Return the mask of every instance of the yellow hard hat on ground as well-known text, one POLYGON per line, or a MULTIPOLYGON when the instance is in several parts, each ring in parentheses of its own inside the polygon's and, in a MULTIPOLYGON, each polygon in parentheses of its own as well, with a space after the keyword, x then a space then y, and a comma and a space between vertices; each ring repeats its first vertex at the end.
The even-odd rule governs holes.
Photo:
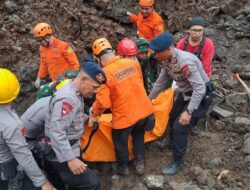
POLYGON ((20 90, 20 86, 18 81, 16 77, 13 73, 6 69, 2 68, 0 68, 0 104, 10 103, 12 101, 18 96, 20 90))
POLYGON ((43 37, 49 34, 52 34, 52 30, 49 24, 45 23, 40 23, 36 25, 33 29, 33 33, 35 38, 43 37))
POLYGON ((112 47, 109 41, 105 38, 101 38, 96 40, 95 40, 92 47, 93 54, 97 56, 103 51, 107 49, 112 49, 112 47))

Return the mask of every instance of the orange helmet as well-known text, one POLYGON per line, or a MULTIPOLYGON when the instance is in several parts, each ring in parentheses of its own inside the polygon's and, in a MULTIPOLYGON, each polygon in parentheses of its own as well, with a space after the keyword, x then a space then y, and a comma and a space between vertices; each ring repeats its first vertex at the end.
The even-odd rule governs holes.
POLYGON ((112 49, 112 47, 109 41, 105 38, 100 38, 96 40, 95 40, 92 47, 92 52, 93 50, 94 55, 98 55, 104 50, 108 49, 112 49))
POLYGON ((149 7, 154 5, 155 1, 156 0, 140 0, 139 4, 140 6, 149 7))
POLYGON ((44 37, 45 35, 52 34, 52 30, 49 24, 45 23, 40 23, 36 25, 33 29, 33 33, 35 38, 44 37))
POLYGON ((136 43, 134 41, 127 38, 125 38, 119 42, 117 50, 118 50, 118 54, 124 56, 133 56, 137 54, 138 53, 138 49, 136 43))

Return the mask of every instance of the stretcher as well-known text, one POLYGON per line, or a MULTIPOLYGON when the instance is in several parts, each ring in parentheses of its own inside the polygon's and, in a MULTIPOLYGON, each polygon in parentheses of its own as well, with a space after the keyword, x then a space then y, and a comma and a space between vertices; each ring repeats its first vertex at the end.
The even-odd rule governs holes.
MULTIPOLYGON (((88 148, 83 154, 82 156, 85 161, 96 162, 112 162, 116 160, 115 157, 114 147, 111 134, 112 124, 112 114, 103 114, 99 120, 99 128, 94 135, 88 148)), ((153 141, 157 139, 162 136, 167 128, 168 118, 169 120, 169 114, 173 104, 174 93, 172 89, 170 88, 165 91, 159 94, 156 99, 152 100, 152 104, 154 108, 154 112, 156 121, 153 131, 145 131, 145 143, 153 141)), ((85 147, 87 143, 92 130, 92 127, 87 126, 81 139, 81 148, 85 147)), ((129 159, 132 160, 133 158, 132 139, 130 135, 128 142, 129 154, 129 159)))

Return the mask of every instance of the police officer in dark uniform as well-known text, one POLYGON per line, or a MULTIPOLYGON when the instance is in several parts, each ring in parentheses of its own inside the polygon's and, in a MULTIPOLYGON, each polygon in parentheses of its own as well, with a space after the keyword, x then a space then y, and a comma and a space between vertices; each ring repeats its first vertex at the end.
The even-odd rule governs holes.
POLYGON ((87 165, 81 160, 79 139, 80 139, 84 131, 84 126, 89 118, 83 113, 84 105, 83 98, 89 98, 96 92, 100 85, 106 83, 106 76, 102 70, 97 64, 90 62, 84 62, 81 67, 81 71, 73 81, 65 85, 55 93, 50 102, 48 114, 47 113, 45 124, 45 134, 51 141, 52 148, 55 153, 55 157, 48 160, 52 166, 59 174, 64 183, 68 185, 69 189, 80 190, 100 190, 100 185, 99 180, 94 172, 87 168, 87 165))
POLYGON ((6 69, 0 68, 0 87, 1 91, 0 96, 0 154, 0 190, 7 190, 13 180, 17 174, 17 169, 18 163, 25 172, 25 177, 21 182, 22 184, 17 188, 27 190, 37 189, 48 190, 54 190, 53 186, 51 185, 37 165, 30 151, 27 146, 24 138, 21 133, 22 122, 17 115, 11 108, 11 103, 17 96, 20 90, 20 86, 15 75, 6 69), (29 183, 31 179, 32 183, 29 183))
POLYGON ((165 83, 169 80, 174 80, 179 87, 179 93, 177 96, 170 114, 169 125, 170 131, 169 135, 171 148, 173 149, 173 157, 171 163, 164 168, 162 172, 164 174, 174 174, 181 170, 184 166, 183 158, 186 152, 188 137, 188 130, 194 125, 196 120, 206 114, 212 99, 213 89, 212 83, 204 70, 200 60, 193 54, 176 49, 173 45, 173 36, 169 33, 164 33, 154 38, 149 44, 150 48, 155 51, 156 57, 162 64, 162 68, 160 74, 153 87, 149 95, 151 99, 155 98, 158 94, 160 92, 165 89, 165 83))

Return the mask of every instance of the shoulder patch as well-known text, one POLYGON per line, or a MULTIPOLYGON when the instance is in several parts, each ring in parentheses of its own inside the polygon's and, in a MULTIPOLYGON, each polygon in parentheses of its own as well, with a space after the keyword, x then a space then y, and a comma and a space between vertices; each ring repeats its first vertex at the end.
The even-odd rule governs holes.
POLYGON ((184 65, 186 66, 182 67, 181 72, 187 77, 189 77, 191 75, 191 71, 189 69, 188 65, 184 65))
POLYGON ((26 131, 26 127, 22 127, 21 130, 22 135, 25 136, 27 129, 26 131))
POLYGON ((96 78, 99 82, 101 84, 105 82, 105 79, 101 73, 98 73, 96 76, 96 78))
POLYGON ((163 25, 159 25, 155 28, 160 31, 164 31, 164 26, 163 25))
POLYGON ((71 54, 73 51, 73 49, 69 46, 66 51, 67 51, 68 54, 71 54))
POLYGON ((180 66, 177 61, 177 58, 176 57, 172 57, 171 61, 172 67, 174 72, 179 72, 180 68, 180 66))
POLYGON ((63 102, 62 105, 61 117, 63 117, 72 111, 73 107, 70 103, 66 102, 63 102))

